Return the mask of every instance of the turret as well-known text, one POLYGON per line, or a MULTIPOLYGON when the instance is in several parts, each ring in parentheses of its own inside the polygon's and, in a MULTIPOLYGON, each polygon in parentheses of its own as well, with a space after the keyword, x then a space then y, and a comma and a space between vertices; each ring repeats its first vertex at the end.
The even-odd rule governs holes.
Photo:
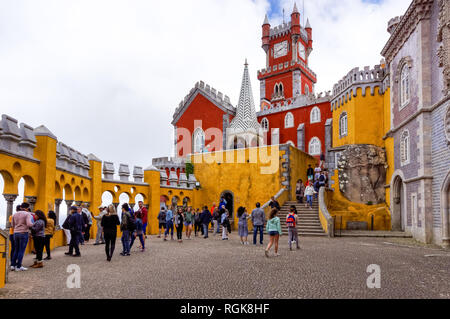
POLYGON ((300 36, 300 27, 301 29, 300 22, 300 14, 297 8, 297 7, 295 2, 294 5, 293 11, 291 15, 291 32, 292 36, 297 37, 295 36, 300 36))
POLYGON ((311 48, 312 48, 312 29, 310 23, 308 18, 306 24, 305 29, 308 35, 308 47, 311 48))
POLYGON ((262 26, 262 47, 266 53, 268 52, 270 45, 270 24, 266 13, 265 18, 265 19, 262 26))

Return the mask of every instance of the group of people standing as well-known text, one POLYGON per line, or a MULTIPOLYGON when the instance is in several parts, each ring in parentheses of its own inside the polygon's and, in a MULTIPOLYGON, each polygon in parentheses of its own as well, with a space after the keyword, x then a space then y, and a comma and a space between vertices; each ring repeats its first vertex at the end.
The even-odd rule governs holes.
POLYGON ((317 199, 318 193, 321 187, 327 187, 329 182, 328 170, 324 168, 321 164, 317 164, 317 166, 313 169, 311 165, 308 165, 307 174, 307 181, 305 185, 301 179, 296 183, 296 198, 299 203, 303 203, 304 199, 306 199, 305 207, 310 207, 311 210, 314 198, 317 199))

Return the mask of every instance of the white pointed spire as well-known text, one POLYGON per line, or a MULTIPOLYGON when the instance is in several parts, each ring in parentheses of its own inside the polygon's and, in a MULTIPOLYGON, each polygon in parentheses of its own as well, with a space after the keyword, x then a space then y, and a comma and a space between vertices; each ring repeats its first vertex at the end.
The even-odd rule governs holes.
POLYGON ((305 29, 309 29, 307 28, 311 29, 311 25, 310 24, 309 19, 308 17, 306 24, 305 29))
POLYGON ((267 14, 266 13, 265 18, 263 24, 263 25, 270 24, 268 18, 267 14))
POLYGON ((294 13, 299 13, 298 8, 297 10, 296 2, 294 2, 293 14, 294 13))
POLYGON ((260 125, 257 120, 254 102, 250 79, 249 75, 247 59, 246 59, 239 100, 236 112, 236 116, 231 123, 231 128, 242 131, 256 130, 260 130, 260 125))

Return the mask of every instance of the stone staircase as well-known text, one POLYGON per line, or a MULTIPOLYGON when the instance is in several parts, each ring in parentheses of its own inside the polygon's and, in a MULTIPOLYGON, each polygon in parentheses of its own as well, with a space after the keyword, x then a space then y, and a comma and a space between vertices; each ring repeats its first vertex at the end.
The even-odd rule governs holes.
POLYGON ((292 204, 296 207, 298 215, 298 221, 297 225, 299 236, 303 237, 316 236, 326 236, 326 234, 322 228, 319 217, 318 205, 318 201, 314 200, 312 209, 305 207, 305 204, 299 204, 296 202, 287 202, 282 206, 280 212, 277 214, 281 221, 281 226, 283 234, 287 235, 288 231, 286 224, 286 217, 288 213, 292 204))

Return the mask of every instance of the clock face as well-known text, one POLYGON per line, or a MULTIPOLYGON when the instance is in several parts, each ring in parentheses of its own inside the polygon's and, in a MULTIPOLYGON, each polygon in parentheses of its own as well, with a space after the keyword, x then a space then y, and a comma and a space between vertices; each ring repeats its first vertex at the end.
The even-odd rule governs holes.
POLYGON ((299 57, 306 61, 306 50, 304 45, 300 42, 299 43, 299 48, 298 53, 299 51, 299 57))
POLYGON ((283 41, 285 42, 278 43, 274 45, 274 58, 277 58, 282 57, 287 55, 288 47, 288 45, 287 41, 283 41))

